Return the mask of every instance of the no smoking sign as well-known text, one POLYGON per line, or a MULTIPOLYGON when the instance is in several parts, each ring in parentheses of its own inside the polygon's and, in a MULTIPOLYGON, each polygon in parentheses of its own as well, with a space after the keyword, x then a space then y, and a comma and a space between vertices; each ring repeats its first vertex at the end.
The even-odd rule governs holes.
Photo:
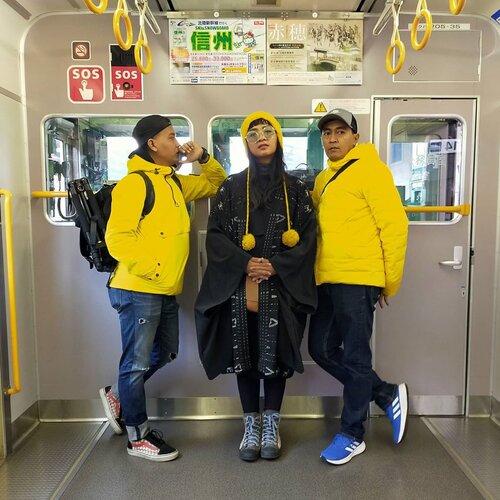
POLYGON ((72 41, 72 60, 90 60, 91 56, 90 43, 89 41, 72 41))

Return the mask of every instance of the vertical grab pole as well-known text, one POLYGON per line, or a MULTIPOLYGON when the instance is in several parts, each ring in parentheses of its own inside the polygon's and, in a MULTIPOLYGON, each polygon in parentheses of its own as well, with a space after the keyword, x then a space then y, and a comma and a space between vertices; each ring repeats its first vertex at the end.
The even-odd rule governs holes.
POLYGON ((17 315, 15 295, 14 265, 12 227, 12 217, 11 202, 12 196, 11 191, 0 189, 0 197, 4 197, 5 201, 4 205, 5 225, 7 273, 8 292, 9 300, 9 315, 11 339, 12 363, 12 369, 14 385, 3 391, 8 395, 12 395, 20 392, 19 359, 17 325, 17 315))

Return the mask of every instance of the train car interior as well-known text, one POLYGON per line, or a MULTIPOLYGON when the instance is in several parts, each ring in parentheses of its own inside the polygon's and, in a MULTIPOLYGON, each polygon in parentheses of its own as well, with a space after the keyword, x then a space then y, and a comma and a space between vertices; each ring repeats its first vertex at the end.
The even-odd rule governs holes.
MULTIPOLYGON (((327 499, 500 499, 500 90, 500 0, 0 0, 0 151, 0 385, 0 499, 327 499), (238 458, 243 422, 236 378, 228 373, 209 381, 199 356, 194 307, 207 265, 207 223, 214 206, 213 197, 187 202, 189 249, 182 293, 178 295, 179 355, 146 383, 147 415, 156 428, 180 450, 179 458, 165 463, 143 460, 127 453, 127 436, 114 433, 98 391, 116 382, 122 349, 119 320, 108 299, 109 273, 95 271, 82 256, 74 202, 68 192, 71 182, 85 177, 93 193, 126 177, 128 154, 140 146, 132 135, 138 120, 148 115, 168 116, 180 145, 195 141, 220 163, 226 174, 235 176, 249 167, 242 130, 246 116, 260 109, 272 114, 281 126, 286 171, 313 190, 317 176, 329 166, 318 121, 326 113, 341 107, 356 116, 359 143, 372 143, 390 170, 408 220, 408 240, 401 288, 388 307, 376 308, 371 345, 373 368, 386 380, 408 384, 408 417, 404 440, 395 446, 386 414, 372 401, 365 424, 366 452, 345 465, 330 465, 319 454, 340 429, 344 387, 313 360, 308 349, 308 327, 300 347, 304 370, 288 380, 281 412, 281 457, 249 463, 238 458)), ((183 158, 178 175, 202 174, 203 164, 183 158)))

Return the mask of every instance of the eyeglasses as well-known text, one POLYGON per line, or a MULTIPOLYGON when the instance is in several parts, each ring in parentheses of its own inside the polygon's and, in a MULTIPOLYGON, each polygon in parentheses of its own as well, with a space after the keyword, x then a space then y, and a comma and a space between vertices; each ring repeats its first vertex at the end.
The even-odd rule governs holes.
POLYGON ((245 138, 246 138, 247 142, 252 144, 257 142, 260 138, 262 136, 267 140, 273 137, 276 133, 275 129, 274 128, 270 126, 266 126, 261 130, 252 130, 248 131, 248 132, 245 138))

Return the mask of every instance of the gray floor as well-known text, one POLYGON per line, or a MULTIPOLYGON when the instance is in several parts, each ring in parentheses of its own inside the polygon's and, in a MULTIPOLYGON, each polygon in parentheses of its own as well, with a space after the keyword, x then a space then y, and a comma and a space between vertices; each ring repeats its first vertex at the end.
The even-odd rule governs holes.
POLYGON ((339 420, 283 420, 281 428, 284 455, 274 462, 260 460, 251 464, 240 461, 237 452, 243 425, 237 420, 214 421, 162 421, 154 423, 181 452, 180 458, 172 462, 155 463, 129 456, 126 452, 126 437, 114 435, 108 427, 100 437, 103 427, 96 424, 66 423, 41 424, 39 430, 0 467, 0 498, 18 500, 54 498, 73 499, 233 499, 398 499, 461 499, 500 498, 497 475, 500 468, 500 429, 488 419, 431 419, 411 418, 405 440, 398 447, 392 444, 390 426, 385 418, 372 418, 368 421, 366 439, 367 451, 344 466, 334 467, 320 461, 319 454, 338 429, 339 420))

